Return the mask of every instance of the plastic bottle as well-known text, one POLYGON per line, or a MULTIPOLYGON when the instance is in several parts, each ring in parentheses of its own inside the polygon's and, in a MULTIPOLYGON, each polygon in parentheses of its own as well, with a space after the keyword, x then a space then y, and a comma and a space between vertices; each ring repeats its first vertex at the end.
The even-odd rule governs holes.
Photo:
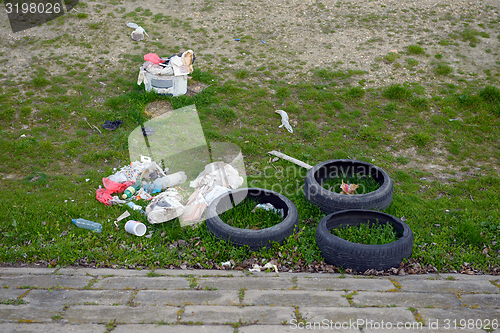
POLYGON ((78 219, 72 219, 72 223, 73 223, 78 227, 88 229, 94 231, 98 233, 101 233, 102 227, 102 225, 98 223, 84 219, 80 218, 76 218, 78 219))
POLYGON ((145 214, 145 211, 141 208, 143 207, 132 202, 128 202, 127 205, 128 206, 132 209, 135 210, 139 211, 143 214, 145 214))
POLYGON ((161 178, 157 178, 154 182, 153 185, 160 187, 160 185, 162 189, 166 189, 168 187, 174 186, 185 182, 187 178, 187 177, 183 171, 179 171, 179 172, 171 174, 161 178))
POLYGON ((140 180, 137 180, 134 184, 130 186, 125 190, 123 195, 122 196, 123 199, 125 199, 129 198, 137 191, 141 188, 141 184, 142 185, 140 180))

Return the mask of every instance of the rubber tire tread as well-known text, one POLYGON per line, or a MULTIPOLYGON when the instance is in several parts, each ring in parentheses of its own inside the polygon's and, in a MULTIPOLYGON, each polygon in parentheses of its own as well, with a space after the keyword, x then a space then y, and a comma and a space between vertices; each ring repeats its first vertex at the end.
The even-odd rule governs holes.
POLYGON ((276 192, 270 190, 258 188, 246 188, 231 191, 215 199, 208 208, 207 218, 206 222, 208 230, 216 237, 232 243, 238 246, 243 246, 248 245, 252 251, 258 250, 263 247, 270 248, 273 242, 281 243, 298 229, 299 221, 298 212, 292 201, 286 197, 276 192), (217 208, 220 203, 228 200, 230 194, 234 197, 240 198, 239 203, 244 197, 245 192, 255 200, 261 203, 271 202, 278 209, 283 208, 285 213, 284 219, 280 223, 269 228, 259 230, 243 229, 233 227, 222 221, 217 213, 217 208))
POLYGON ((406 223, 395 217, 381 212, 366 210, 347 210, 330 214, 321 219, 317 227, 316 234, 316 242, 326 263, 346 269, 354 269, 358 272, 364 272, 369 269, 384 270, 399 266, 403 259, 411 257, 413 245, 413 234, 410 227, 406 223), (332 234, 330 231, 342 224, 342 226, 351 225, 358 225, 361 223, 367 223, 369 219, 371 223, 377 223, 377 218, 379 223, 383 223, 390 222, 396 230, 398 230, 401 236, 397 241, 386 244, 378 245, 368 245, 349 242, 332 234))
POLYGON ((366 162, 354 160, 338 159, 340 160, 332 160, 320 163, 316 165, 307 172, 304 185, 304 195, 308 201, 320 207, 323 212, 327 214, 338 211, 352 209, 360 209, 383 210, 391 205, 393 197, 393 184, 392 180, 386 172, 380 168, 372 164, 366 162), (366 194, 347 195, 333 192, 323 188, 315 178, 315 174, 322 168, 336 165, 349 164, 349 163, 378 172, 382 175, 383 181, 381 187, 374 191, 366 194))

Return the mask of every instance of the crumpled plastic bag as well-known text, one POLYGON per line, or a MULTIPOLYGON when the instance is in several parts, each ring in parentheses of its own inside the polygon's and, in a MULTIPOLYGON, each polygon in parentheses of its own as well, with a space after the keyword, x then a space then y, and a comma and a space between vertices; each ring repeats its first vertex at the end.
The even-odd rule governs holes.
POLYGON ((190 182, 190 186, 194 188, 199 187, 206 185, 210 187, 214 187, 216 185, 222 186, 228 188, 235 189, 242 185, 244 181, 243 177, 241 177, 236 169, 229 164, 220 161, 218 162, 214 162, 206 165, 204 171, 202 171, 194 181, 190 182))
POLYGON ((154 53, 149 53, 145 55, 144 56, 144 61, 148 61, 154 63, 152 64, 157 64, 157 65, 165 61, 156 54, 154 53))
POLYGON ((182 195, 172 188, 169 188, 168 190, 160 194, 153 198, 151 202, 146 208, 146 213, 148 221, 153 224, 162 223, 174 219, 178 217, 184 213, 185 207, 181 203, 182 199, 182 195))
POLYGON ((353 193, 354 195, 356 190, 359 186, 355 184, 345 184, 342 179, 342 181, 340 186, 341 188, 341 194, 352 195, 353 193))
POLYGON ((254 264, 252 268, 249 269, 250 272, 257 272, 264 271, 268 269, 272 269, 273 270, 277 273, 279 272, 276 265, 275 265, 270 262, 269 262, 262 266, 257 265, 259 264, 254 264))
POLYGON ((135 23, 131 23, 133 22, 127 24, 128 27, 135 29, 131 34, 131 38, 136 41, 139 41, 144 39, 145 38, 144 35, 149 36, 145 30, 145 29, 135 23))
POLYGON ((276 110, 275 113, 277 113, 281 115, 282 124, 278 127, 280 128, 284 126, 290 133, 293 133, 293 130, 290 124, 289 123, 289 117, 287 113, 283 110, 276 110))
POLYGON ((101 202, 108 206, 112 204, 109 200, 112 200, 112 194, 117 192, 120 193, 124 192, 126 188, 134 184, 134 182, 118 183, 112 180, 107 178, 103 178, 104 188, 100 188, 96 190, 96 199, 101 202))

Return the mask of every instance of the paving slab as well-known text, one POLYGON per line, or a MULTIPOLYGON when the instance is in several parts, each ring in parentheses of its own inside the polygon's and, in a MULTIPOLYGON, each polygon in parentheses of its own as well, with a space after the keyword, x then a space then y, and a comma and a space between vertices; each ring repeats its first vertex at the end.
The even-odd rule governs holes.
POLYGON ((201 288, 217 288, 217 290, 239 290, 243 288, 247 290, 285 290, 293 288, 294 285, 290 279, 270 276, 269 278, 260 278, 249 276, 251 277, 216 277, 198 278, 198 286, 201 288))
POLYGON ((438 280, 426 279, 409 276, 403 277, 395 277, 391 279, 397 282, 401 287, 400 291, 413 292, 426 292, 449 293, 497 293, 499 288, 494 285, 488 280, 483 277, 479 279, 467 279, 464 277, 454 280, 438 280))
POLYGON ((464 295, 460 295, 460 299, 466 306, 474 308, 474 307, 485 308, 491 308, 500 309, 500 294, 468 294, 464 295))
MULTIPOLYGON (((415 318, 410 311, 402 307, 386 308, 356 308, 314 307, 298 308, 302 316, 308 322, 316 323, 329 322, 331 321, 330 326, 340 325, 346 323, 359 322, 359 323, 372 321, 381 323, 381 321, 395 323, 416 322, 415 318)), ((349 328, 352 328, 350 323, 349 328)))
POLYGON ((433 307, 458 307, 462 306, 462 302, 458 299, 456 295, 452 294, 425 293, 407 292, 367 292, 361 291, 354 295, 352 299, 355 304, 367 306, 385 306, 410 307, 418 308, 433 307))
POLYGON ((85 276, 89 275, 98 277, 109 276, 141 276, 145 277, 151 270, 118 269, 106 268, 96 268, 74 267, 68 268, 62 268, 57 270, 56 274, 59 274, 75 276, 85 276))
POLYGON ((166 277, 162 276, 156 277, 140 277, 142 276, 128 277, 117 276, 113 277, 108 277, 98 280, 92 287, 92 289, 111 289, 134 290, 136 289, 141 290, 162 290, 189 289, 190 283, 187 279, 175 277, 166 277))
POLYGON ((193 275, 201 277, 241 277, 246 275, 244 271, 226 270, 205 270, 201 269, 189 270, 180 270, 174 269, 176 270, 166 269, 159 269, 154 271, 155 273, 167 276, 184 276, 193 275))
POLYGON ((152 323, 152 324, 161 322, 168 323, 175 323, 177 320, 177 314, 180 309, 176 307, 158 306, 143 306, 133 307, 124 305, 110 306, 78 306, 70 306, 64 313, 64 320, 70 323, 108 323, 116 320, 116 323, 131 323, 135 324, 148 323, 152 323))
POLYGON ((127 325, 119 325, 111 332, 116 333, 136 333, 140 332, 155 333, 233 333, 235 329, 231 326, 227 325, 184 325, 180 324, 174 325, 160 325, 138 324, 131 324, 127 325))
POLYGON ((44 306, 51 305, 55 305, 63 307, 66 305, 109 305, 118 304, 125 305, 131 299, 132 291, 120 290, 55 290, 51 291, 47 290, 32 290, 22 299, 31 305, 44 306))
POLYGON ((242 307, 232 306, 213 306, 209 307, 203 306, 186 306, 182 315, 181 322, 199 322, 205 324, 216 324, 233 323, 241 321, 249 323, 270 324, 278 325, 291 320, 295 317, 295 309, 291 307, 251 306, 242 307))
POLYGON ((285 333, 308 332, 326 332, 341 333, 339 332, 348 333, 360 333, 360 329, 344 329, 327 326, 322 327, 318 326, 312 330, 306 330, 305 326, 300 326, 296 323, 292 324, 280 325, 257 325, 243 326, 238 328, 238 333, 285 333))
POLYGON ((38 322, 52 322, 52 317, 56 315, 61 315, 63 307, 61 306, 50 306, 42 307, 32 306, 25 304, 19 305, 0 305, 0 322, 23 322, 27 323, 38 322))
POLYGON ((258 306, 266 305, 273 306, 317 306, 334 307, 339 306, 349 307, 349 303, 345 297, 345 292, 333 291, 313 291, 291 290, 281 291, 283 290, 249 290, 244 293, 243 303, 258 306))
POLYGON ((460 320, 472 320, 478 324, 482 322, 484 326, 489 321, 496 319, 499 324, 500 322, 500 311, 495 310, 493 311, 484 311, 484 309, 472 309, 465 307, 460 308, 440 309, 419 309, 418 312, 423 319, 426 326, 430 327, 434 326, 442 328, 454 330, 455 326, 459 328, 460 324, 460 320))
POLYGON ((388 291, 395 288, 394 284, 387 278, 353 278, 349 277, 343 278, 330 278, 316 277, 317 276, 309 278, 301 277, 296 279, 297 290, 335 290, 333 291, 349 290, 388 291))
POLYGON ((27 293, 31 290, 27 289, 28 290, 24 289, 4 288, 1 288, 0 291, 0 303, 1 301, 1 300, 12 299, 18 298, 18 297, 27 293))
POLYGON ((54 268, 43 268, 41 267, 37 268, 33 268, 11 267, 13 268, 7 267, 1 267, 0 270, 0 276, 11 275, 40 275, 53 274, 58 269, 54 268))
POLYGON ((141 290, 134 296, 134 303, 142 305, 165 305, 174 306, 197 305, 239 305, 239 297, 236 291, 202 290, 173 290, 171 291, 141 290))
POLYGON ((3 288, 8 286, 10 288, 21 288, 21 287, 29 289, 36 288, 48 289, 61 288, 72 288, 76 289, 86 287, 93 277, 87 276, 75 277, 52 275, 23 275, 1 276, 0 279, 0 287, 3 288))
POLYGON ((21 323, 23 324, 15 323, 4 323, 0 325, 0 332, 11 333, 64 333, 68 332, 87 333, 103 333, 107 331, 106 327, 105 325, 89 324, 83 324, 79 325, 71 324, 63 324, 57 323, 43 324, 21 323))

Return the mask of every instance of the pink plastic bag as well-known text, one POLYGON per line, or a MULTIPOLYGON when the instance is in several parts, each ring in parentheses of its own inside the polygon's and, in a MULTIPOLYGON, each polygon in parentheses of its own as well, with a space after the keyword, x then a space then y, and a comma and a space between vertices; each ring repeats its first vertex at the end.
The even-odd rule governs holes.
POLYGON ((108 202, 112 199, 112 194, 116 192, 120 193, 124 192, 126 188, 134 184, 133 182, 118 183, 111 180, 107 178, 103 178, 103 183, 105 188, 101 188, 96 190, 96 199, 106 205, 112 205, 108 202))
POLYGON ((149 61, 153 63, 159 65, 157 64, 161 63, 165 62, 165 60, 162 60, 157 54, 151 53, 147 53, 149 54, 144 55, 144 59, 145 61, 149 61))

